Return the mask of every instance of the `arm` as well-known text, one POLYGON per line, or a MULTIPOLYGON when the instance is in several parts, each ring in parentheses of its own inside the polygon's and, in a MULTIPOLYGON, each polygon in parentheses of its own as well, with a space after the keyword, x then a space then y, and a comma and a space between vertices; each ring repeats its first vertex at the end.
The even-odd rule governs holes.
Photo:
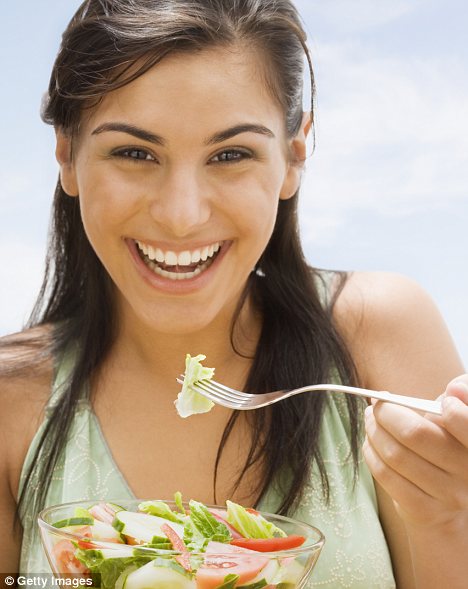
POLYGON ((11 485, 11 477, 10 462, 11 456, 8 449, 11 447, 11 418, 9 409, 9 405, 5 388, 0 380, 0 386, 3 390, 0 393, 0 398, 2 409, 0 412, 0 454, 0 527, 4 541, 2 541, 2 549, 0 552, 0 573, 11 574, 18 572, 20 554, 21 538, 21 526, 14 526, 14 522, 16 503, 11 485))
POLYGON ((2 534, 0 557, 0 573, 14 574, 18 572, 22 538, 22 528, 19 521, 15 519, 20 474, 29 445, 43 417, 43 409, 49 395, 52 373, 52 363, 51 358, 44 359, 42 353, 40 362, 34 361, 36 350, 40 351, 39 344, 44 345, 38 336, 42 336, 44 330, 39 328, 4 338, 0 342, 0 527, 2 534), (23 366, 17 360, 18 356, 23 358, 23 366), (38 342, 36 348, 31 344, 38 342))
MULTIPOLYGON (((366 460, 377 483, 381 519, 391 552, 397 583, 400 588, 465 587, 468 576, 468 563, 466 559, 468 531, 468 502, 464 501, 468 494, 468 448, 449 432, 448 418, 430 419, 410 410, 385 403, 376 403, 367 410, 366 423, 367 438, 363 449, 366 460)), ((443 321, 429 297, 416 285, 401 277, 385 274, 356 274, 343 292, 337 312, 338 324, 349 343, 363 386, 434 398, 444 391, 447 382, 464 371, 443 321)), ((458 407, 456 422, 460 420, 458 407)))

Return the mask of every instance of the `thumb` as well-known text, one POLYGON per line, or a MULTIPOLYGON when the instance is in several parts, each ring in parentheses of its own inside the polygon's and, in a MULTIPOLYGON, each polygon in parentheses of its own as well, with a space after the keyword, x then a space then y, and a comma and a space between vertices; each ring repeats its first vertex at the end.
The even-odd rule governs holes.
POLYGON ((451 396, 456 397, 462 401, 466 404, 468 404, 468 374, 464 374, 452 380, 447 386, 444 396, 451 396))

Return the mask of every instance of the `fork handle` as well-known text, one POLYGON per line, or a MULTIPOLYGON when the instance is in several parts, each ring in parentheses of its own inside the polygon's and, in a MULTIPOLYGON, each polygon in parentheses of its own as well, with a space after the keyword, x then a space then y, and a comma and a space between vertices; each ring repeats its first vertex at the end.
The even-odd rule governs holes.
POLYGON ((296 390, 295 392, 304 392, 308 390, 325 390, 349 393, 359 396, 375 398, 380 400, 389 402, 421 411, 438 415, 442 415, 442 409, 440 401, 424 399, 396 394, 385 391, 378 391, 343 385, 313 385, 296 390))
POLYGON ((395 394, 385 391, 372 391, 369 396, 380 400, 387 401, 403 406, 429 413, 440 415, 442 414, 442 409, 441 402, 436 400, 432 400, 395 394))

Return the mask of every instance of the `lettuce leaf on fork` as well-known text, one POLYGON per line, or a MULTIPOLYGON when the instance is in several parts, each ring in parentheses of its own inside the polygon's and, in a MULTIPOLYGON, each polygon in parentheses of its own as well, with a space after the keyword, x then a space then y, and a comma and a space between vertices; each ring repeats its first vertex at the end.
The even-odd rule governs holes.
POLYGON ((214 405, 214 403, 192 389, 193 384, 201 380, 208 380, 212 378, 214 374, 214 368, 209 368, 202 366, 201 361, 205 360, 206 356, 201 354, 194 357, 187 353, 186 360, 186 365, 182 389, 174 403, 178 412, 181 417, 186 418, 193 414, 209 412, 214 405))

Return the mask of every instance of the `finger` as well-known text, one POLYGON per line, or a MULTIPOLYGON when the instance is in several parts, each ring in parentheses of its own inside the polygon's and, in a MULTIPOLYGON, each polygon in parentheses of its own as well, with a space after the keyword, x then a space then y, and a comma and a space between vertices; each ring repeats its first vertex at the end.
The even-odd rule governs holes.
POLYGON ((443 415, 442 415, 444 426, 448 432, 464 446, 466 452, 468 453, 468 406, 458 398, 454 396, 448 396, 442 401, 443 415))
POLYGON ((391 469, 383 462, 378 454, 366 438, 362 447, 362 451, 367 465, 374 478, 407 515, 408 520, 415 522, 427 522, 427 513, 436 515, 438 508, 438 504, 436 500, 418 487, 391 469))
MULTIPOLYGON (((456 497, 458 485, 454 477, 442 468, 429 462, 409 449, 392 436, 384 429, 377 424, 371 410, 366 413, 366 429, 368 442, 383 464, 393 471, 412 483, 428 495, 440 501, 451 502, 451 497, 456 497)), ((453 507, 458 508, 456 500, 453 507)))
POLYGON ((376 422, 376 423, 392 436, 401 444, 422 458, 445 471, 463 478, 468 478, 468 454, 467 449, 446 427, 442 427, 412 410, 389 403, 379 402, 371 408, 376 422))
POLYGON ((468 404, 468 375, 464 375, 455 379, 448 384, 444 396, 454 396, 458 398, 466 404, 468 404))

